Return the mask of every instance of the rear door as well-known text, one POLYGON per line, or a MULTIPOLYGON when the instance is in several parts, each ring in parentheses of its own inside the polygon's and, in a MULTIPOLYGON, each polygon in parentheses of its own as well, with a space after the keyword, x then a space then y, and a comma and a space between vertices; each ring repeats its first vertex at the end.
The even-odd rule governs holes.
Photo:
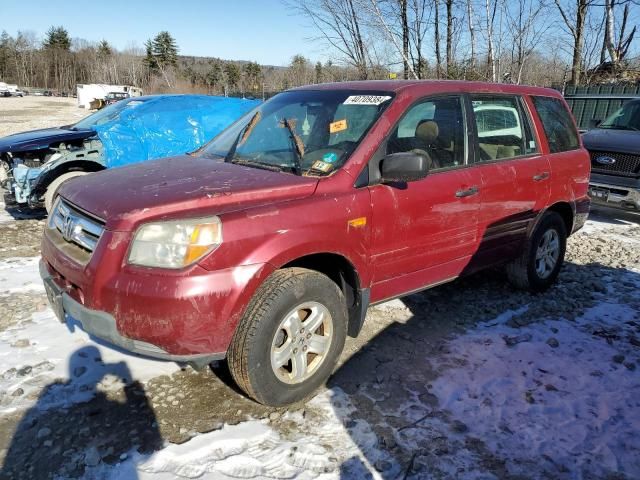
POLYGON ((519 95, 469 95, 473 117, 475 159, 481 180, 481 205, 479 219, 480 244, 470 266, 470 271, 513 258, 520 252, 529 226, 539 211, 547 205, 550 189, 551 172, 548 158, 543 154, 535 134, 527 106, 519 95))
POLYGON ((370 187, 373 210, 372 249, 372 263, 374 270, 374 284, 372 290, 372 301, 388 298, 435 283, 447 280, 460 274, 477 245, 480 177, 468 163, 469 148, 463 96, 454 95, 425 99, 409 109, 387 141, 386 154, 416 150, 427 153, 431 160, 430 172, 426 178, 400 185, 377 185, 370 187))

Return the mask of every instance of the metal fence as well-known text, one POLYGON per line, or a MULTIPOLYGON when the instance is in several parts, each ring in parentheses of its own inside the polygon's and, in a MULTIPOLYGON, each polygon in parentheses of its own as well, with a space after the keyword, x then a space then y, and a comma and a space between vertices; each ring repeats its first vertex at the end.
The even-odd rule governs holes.
POLYGON ((618 109, 626 102, 635 98, 640 98, 640 84, 606 84, 604 85, 582 86, 566 86, 563 91, 566 100, 570 107, 580 129, 588 129, 592 127, 592 120, 597 120, 602 121, 618 109))

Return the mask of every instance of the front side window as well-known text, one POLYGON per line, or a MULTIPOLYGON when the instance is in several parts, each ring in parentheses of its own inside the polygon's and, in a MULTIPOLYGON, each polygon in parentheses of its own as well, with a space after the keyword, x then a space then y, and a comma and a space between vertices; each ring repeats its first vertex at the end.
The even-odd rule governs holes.
POLYGON ((342 167, 393 98, 393 92, 361 92, 342 90, 300 90, 279 94, 246 115, 222 133, 200 151, 203 156, 223 157, 225 161, 262 168, 291 172, 301 175, 326 175, 342 167))
POLYGON ((477 139, 476 150, 480 161, 489 161, 512 158, 536 152, 537 147, 530 130, 528 120, 523 114, 517 97, 500 95, 493 96, 477 95, 471 97, 477 132, 477 139))
POLYGON ((532 100, 540 118, 548 141, 551 153, 556 153, 566 151, 574 150, 580 147, 579 137, 570 113, 567 110, 563 102, 556 98, 549 97, 533 96, 532 100))
POLYGON ((414 151, 424 154, 430 159, 430 170, 436 170, 465 165, 465 129, 462 102, 460 97, 454 96, 430 99, 415 105, 408 110, 390 137, 387 144, 387 154, 414 151))

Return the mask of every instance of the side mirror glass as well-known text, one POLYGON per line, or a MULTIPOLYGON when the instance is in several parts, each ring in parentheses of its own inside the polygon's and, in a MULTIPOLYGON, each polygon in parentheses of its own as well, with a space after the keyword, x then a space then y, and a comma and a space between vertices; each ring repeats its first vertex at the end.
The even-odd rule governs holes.
POLYGON ((430 160, 426 154, 413 151, 408 152, 401 152, 387 155, 382 161, 380 167, 382 183, 388 183, 409 182, 422 179, 427 176, 429 167, 430 160))

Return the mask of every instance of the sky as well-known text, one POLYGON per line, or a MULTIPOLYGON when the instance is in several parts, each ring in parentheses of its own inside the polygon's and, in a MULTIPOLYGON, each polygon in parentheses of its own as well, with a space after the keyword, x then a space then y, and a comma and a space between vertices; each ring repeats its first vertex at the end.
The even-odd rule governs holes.
POLYGON ((165 29, 175 37, 181 55, 208 56, 231 60, 246 60, 271 65, 287 65, 295 54, 301 53, 312 60, 323 60, 323 49, 310 40, 316 33, 309 28, 306 20, 291 13, 281 0, 98 0, 65 0, 61 2, 48 0, 30 0, 27 8, 24 3, 7 0, 0 0, 0 31, 5 30, 14 37, 19 30, 32 30, 41 38, 52 25, 65 27, 72 38, 81 38, 91 41, 106 40, 118 49, 123 49, 133 42, 141 48, 145 41, 165 29))

